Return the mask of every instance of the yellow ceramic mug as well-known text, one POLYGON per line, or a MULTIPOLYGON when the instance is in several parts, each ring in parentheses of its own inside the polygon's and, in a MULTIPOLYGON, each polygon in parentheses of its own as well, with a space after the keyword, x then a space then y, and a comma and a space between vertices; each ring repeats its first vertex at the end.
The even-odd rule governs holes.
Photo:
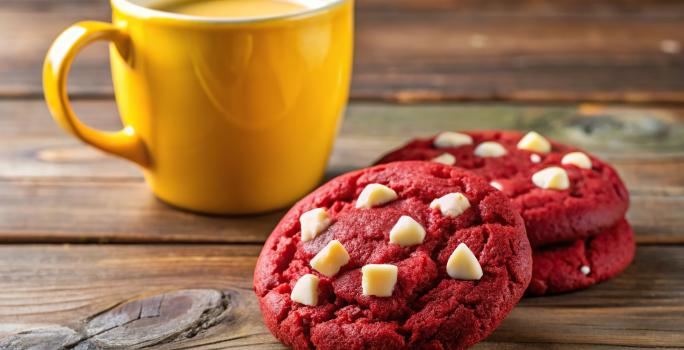
POLYGON ((81 22, 70 27, 57 38, 47 55, 43 74, 45 97, 54 119, 63 127, 86 143, 134 162, 142 167, 147 182, 158 197, 175 206, 201 212, 231 214, 262 212, 282 207, 294 201, 314 187, 321 178, 347 98, 352 60, 353 32, 353 0, 317 0, 317 6, 297 13, 266 17, 228 19, 199 17, 164 12, 145 7, 151 0, 112 0, 113 24, 98 22, 81 22), (68 72, 75 55, 86 45, 97 40, 110 40, 110 56, 116 99, 124 126, 121 131, 112 133, 92 129, 78 120, 70 106, 66 89, 68 72))

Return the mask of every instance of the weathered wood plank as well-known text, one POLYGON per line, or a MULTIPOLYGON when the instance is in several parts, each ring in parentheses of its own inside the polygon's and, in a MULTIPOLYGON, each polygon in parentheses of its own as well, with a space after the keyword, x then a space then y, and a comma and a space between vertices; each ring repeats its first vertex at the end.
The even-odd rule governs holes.
MULTIPOLYGON (((202 291, 186 292, 196 299, 198 295, 211 296, 214 290, 230 296, 225 308, 209 303, 209 307, 220 311, 213 314, 216 321, 190 337, 171 341, 161 348, 176 349, 194 348, 209 349, 239 347, 280 348, 262 324, 255 299, 250 289, 252 269, 259 246, 143 246, 34 245, 30 246, 0 246, 0 340, 4 341, 24 330, 23 337, 41 335, 48 329, 48 336, 71 334, 58 326, 74 330, 94 329, 98 319, 106 318, 115 324, 134 319, 146 309, 152 317, 165 311, 155 311, 155 295, 189 289, 202 291), (122 302, 141 299, 148 299, 121 306, 122 302)), ((603 345, 610 349, 625 347, 677 347, 684 343, 684 281, 680 278, 684 270, 684 247, 639 247, 635 262, 620 277, 581 292, 551 297, 524 299, 497 331, 478 348, 587 348, 591 345, 603 345)), ((150 320, 159 331, 163 320, 150 320)), ((127 329, 119 329, 119 336, 125 336, 127 329)))
MULTIPOLYGON (((203 217, 172 210, 155 200, 143 184, 140 172, 134 166, 84 146, 58 128, 49 118, 42 101, 0 101, 0 179, 0 240, 7 242, 94 242, 262 242, 281 216, 282 212, 257 217, 241 218, 203 217)), ((586 105, 574 106, 531 106, 460 104, 442 105, 390 105, 370 103, 355 103, 350 106, 332 157, 328 175, 334 175, 371 164, 379 155, 417 135, 427 135, 443 130, 494 128, 535 129, 545 134, 596 152, 616 165, 633 193, 633 207, 628 216, 637 230, 640 243, 681 243, 684 239, 680 229, 684 223, 679 213, 684 205, 684 139, 684 109, 586 105)), ((119 124, 111 100, 77 102, 77 108, 94 126, 114 130, 119 124)))
POLYGON ((255 259, 261 249, 258 245, 239 245, 227 246, 211 245, 169 246, 157 245, 2 245, 0 249, 0 286, 0 323, 7 325, 18 322, 33 324, 52 322, 74 327, 71 321, 77 321, 111 308, 130 298, 180 289, 217 289, 232 288, 244 290, 251 289, 251 278, 255 259))
MULTIPOLYGON (((23 137, 18 140, 4 139, 0 145, 0 178, 11 179, 35 179, 48 178, 70 181, 76 179, 89 179, 95 181, 142 181, 142 172, 132 164, 103 153, 65 135, 61 136, 40 138, 23 137)), ((611 163, 618 171, 630 189, 657 188, 669 189, 684 187, 684 175, 680 171, 684 166, 684 155, 675 152, 667 153, 665 147, 662 154, 633 148, 619 149, 602 149, 590 144, 586 149, 592 151, 611 163)), ((335 145, 328 168, 329 177, 373 164, 381 155, 419 134, 404 130, 404 136, 380 135, 354 135, 345 133, 346 124, 335 145)), ((456 119, 450 124, 457 128, 462 125, 463 120, 456 119)), ((449 130, 449 127, 433 127, 434 130, 449 130)), ((582 142, 570 140, 572 144, 582 146, 582 142)), ((618 139, 610 142, 619 144, 624 142, 618 139)), ((353 122, 348 119, 347 124, 353 122)))
POLYGON ((202 216, 171 208, 157 200, 142 182, 85 182, 81 181, 52 183, 30 182, 10 182, 0 181, 0 242, 128 242, 132 243, 151 242, 263 242, 283 214, 279 212, 254 216, 228 217, 202 216))
MULTIPOLYGON (((624 15, 636 15, 650 17, 672 17, 681 14, 676 10, 684 10, 684 4, 676 0, 650 0, 644 1, 622 0, 558 0, 551 2, 532 0, 513 0, 484 2, 475 0, 462 0, 458 1, 446 0, 365 0, 357 2, 356 6, 361 11, 412 11, 451 10, 467 14, 473 13, 488 15, 512 14, 517 16, 526 15, 541 15, 559 17, 582 15, 587 16, 606 17, 624 15)), ((95 7, 106 11, 109 7, 108 2, 104 1, 82 0, 70 0, 61 4, 57 4, 52 0, 4 0, 3 5, 15 11, 30 11, 37 12, 52 11, 55 6, 69 6, 72 11, 90 11, 95 7)))
POLYGON ((668 81, 667 75, 681 76, 684 67, 677 54, 667 54, 660 48, 683 42, 677 34, 680 20, 645 20, 606 18, 598 19, 575 16, 570 18, 542 17, 456 17, 452 11, 439 11, 434 13, 421 12, 420 16, 404 12, 359 14, 357 51, 365 53, 358 56, 352 96, 360 98, 380 98, 403 101, 464 99, 468 100, 639 101, 683 101, 681 83, 668 81), (639 37, 634 41, 626 39, 639 37))
POLYGON ((234 315, 240 312, 240 304, 235 301, 240 296, 237 292, 202 289, 184 289, 132 300, 116 306, 81 322, 79 326, 72 328, 61 326, 46 326, 21 332, 0 340, 0 349, 29 349, 33 350, 37 348, 49 350, 84 349, 138 349, 172 342, 177 339, 191 338, 222 321, 235 323, 245 321, 234 315))
POLYGON ((653 0, 643 1, 621 0, 559 0, 553 1, 519 0, 495 1, 461 0, 457 1, 447 0, 367 0, 356 3, 358 7, 365 11, 376 11, 409 10, 414 11, 437 10, 451 10, 463 14, 509 15, 522 16, 544 16, 555 17, 576 16, 607 17, 623 15, 654 16, 661 16, 672 17, 682 13, 677 10, 684 10, 684 4, 675 0, 653 0))
MULTIPOLYGON (((242 217, 201 216, 173 209, 155 199, 142 182, 95 182, 75 180, 58 182, 44 181, 0 181, 0 242, 28 243, 33 242, 108 242, 142 243, 147 242, 263 243, 285 211, 261 215, 242 217)), ((628 217, 637 234, 637 241, 642 244, 684 244, 684 215, 684 192, 634 191, 628 217)))
MULTIPOLYGON (((684 108, 633 107, 606 105, 551 105, 525 106, 505 104, 450 104, 394 105, 371 103, 352 103, 349 108, 331 160, 330 173, 334 174, 369 165, 385 152, 416 136, 424 136, 445 130, 488 129, 504 129, 535 130, 564 142, 588 149, 616 165, 630 188, 657 187, 684 187, 684 174, 676 170, 684 166, 684 108)), ((142 175, 134 166, 89 148, 66 134, 53 123, 42 101, 36 100, 0 100, 0 177, 10 178, 57 177, 140 179, 142 175)), ((112 100, 76 101, 76 109, 91 125, 113 131, 121 126, 112 100)))
MULTIPOLYGON (((630 1, 562 2, 555 4, 534 1, 492 2, 431 0, 427 1, 404 0, 397 2, 382 0, 358 1, 356 59, 352 98, 402 100, 515 100, 566 101, 587 100, 684 102, 684 63, 681 53, 684 42, 684 7, 676 1, 658 1, 641 4, 630 1)), ((9 0, 0 4, 0 42, 4 49, 0 54, 0 96, 39 96, 41 91, 40 70, 43 56, 51 41, 60 31, 73 22, 86 19, 106 20, 110 15, 107 2, 74 0, 55 2, 40 0, 23 1, 9 0)), ((105 47, 103 43, 83 54, 72 73, 72 92, 79 95, 110 95, 112 91, 105 47)))

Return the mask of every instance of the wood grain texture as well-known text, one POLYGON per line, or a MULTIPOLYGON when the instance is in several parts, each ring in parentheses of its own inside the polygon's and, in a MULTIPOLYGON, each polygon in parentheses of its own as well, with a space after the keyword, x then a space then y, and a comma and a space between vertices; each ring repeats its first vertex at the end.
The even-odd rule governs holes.
MULTIPOLYGON (((66 329, 72 329, 79 336, 89 329, 94 333, 101 329, 102 319, 107 318, 106 324, 119 324, 139 320, 138 314, 149 311, 149 322, 159 328, 164 322, 153 315, 165 313, 157 309, 159 294, 169 299, 180 294, 193 300, 209 300, 194 308, 185 301, 177 300, 166 307, 215 310, 210 318, 218 321, 189 336, 161 341, 167 349, 221 349, 237 347, 281 348, 263 326, 251 287, 251 273, 260 247, 247 245, 238 247, 205 245, 189 246, 64 245, 30 246, 0 246, 0 341, 15 341, 19 338, 53 337, 71 334, 66 329), (215 302, 220 295, 229 296, 224 307, 215 302)), ((620 277, 580 292, 550 297, 524 299, 495 333, 476 349, 525 348, 588 348, 592 345, 602 345, 608 348, 637 347, 678 347, 684 344, 684 281, 680 278, 684 271, 684 247, 651 246, 638 248, 635 262, 620 277)), ((123 340, 127 332, 135 332, 137 327, 113 327, 123 340)))
MULTIPOLYGON (((397 105, 378 103, 352 103, 349 107, 337 141, 329 167, 331 175, 372 164, 382 154, 414 137, 428 136, 444 130, 501 129, 534 130, 563 142, 587 149, 615 164, 631 188, 673 187, 684 186, 684 176, 675 170, 684 166, 684 108, 644 107, 590 104, 564 105, 464 104, 441 104, 397 105)), ((43 102, 39 100, 0 100, 0 160, 0 178, 72 178, 141 179, 142 175, 134 166, 88 147, 62 131, 51 119, 43 102)), ((77 101, 74 107, 89 125, 107 130, 116 130, 120 124, 113 101, 106 99, 77 101)))
MULTIPOLYGON (((41 181, 0 181, 0 243, 58 242, 87 243, 99 242, 140 243, 168 242, 172 243, 263 243, 285 212, 279 211, 268 214, 237 217, 203 216, 173 209, 155 199, 142 182, 118 182, 96 181, 92 182, 79 180, 57 182, 41 181)), ((632 191, 632 205, 627 215, 636 232, 638 242, 644 244, 684 244, 684 215, 684 192, 678 191, 632 191)))
POLYGON ((254 216, 229 217, 201 216, 171 208, 155 199, 142 182, 89 182, 78 181, 53 183, 35 182, 0 182, 0 237, 1 242, 128 242, 132 243, 153 242, 228 242, 232 243, 251 242, 263 242, 283 214, 283 212, 254 216))
MULTIPOLYGON (((0 105, 0 194, 0 242, 195 242, 262 243, 282 215, 283 211, 252 217, 207 217, 174 210, 156 200, 144 185, 140 171, 128 163, 95 150, 67 135, 50 120, 42 101, 24 100, 4 100, 0 105)), ((684 219, 679 213, 684 209, 684 133, 684 109, 601 105, 537 106, 465 104, 419 105, 392 105, 372 103, 355 103, 350 106, 331 159, 328 177, 372 164, 381 154, 415 136, 425 136, 444 130, 505 128, 525 130, 532 129, 557 139, 589 149, 611 161, 621 173, 632 193, 632 207, 629 216, 641 243, 682 243, 684 219)), ((111 100, 79 100, 75 108, 93 125, 110 131, 120 126, 111 100)))
POLYGON ((202 289, 188 289, 168 292, 125 302, 82 321, 80 326, 75 329, 64 326, 51 325, 23 331, 0 340, 0 349, 33 349, 37 347, 55 350, 78 349, 139 349, 172 342, 178 339, 191 338, 221 322, 241 322, 242 320, 233 315, 240 311, 239 296, 237 292, 202 289))
POLYGON ((647 17, 675 17, 682 13, 678 10, 684 10, 684 4, 676 0, 652 0, 644 1, 622 0, 558 0, 554 1, 532 0, 483 1, 475 0, 424 0, 420 1, 410 0, 367 0, 358 2, 357 6, 363 10, 376 11, 408 10, 412 11, 453 10, 463 14, 476 13, 490 15, 536 16, 565 17, 581 15, 591 17, 608 17, 624 15, 635 15, 647 17))
MULTIPOLYGON (((382 99, 398 101, 451 100, 599 101, 684 102, 684 54, 684 6, 675 1, 651 1, 644 3, 629 1, 563 1, 559 2, 533 1, 500 1, 492 2, 436 0, 412 1, 358 0, 355 71, 351 96, 356 99, 382 99)), ((0 44, 4 48, 0 53, 0 96, 40 96, 40 69, 43 57, 51 41, 69 24, 86 19, 107 20, 110 16, 106 1, 86 1, 4 0, 0 6, 0 44)), ((84 53, 78 60, 71 79, 72 93, 83 96, 112 95, 105 45, 100 44, 84 53)))

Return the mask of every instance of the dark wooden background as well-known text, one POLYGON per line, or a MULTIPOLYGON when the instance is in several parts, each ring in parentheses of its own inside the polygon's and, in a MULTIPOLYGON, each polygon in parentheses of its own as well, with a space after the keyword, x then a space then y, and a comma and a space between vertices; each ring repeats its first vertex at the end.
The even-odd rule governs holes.
MULTIPOLYGON (((683 348, 684 336, 684 2, 673 0, 632 1, 450 0, 358 0, 356 58, 351 102, 329 166, 329 176, 368 165, 385 151, 412 137, 444 130, 500 128, 532 130, 588 149, 614 163, 627 183, 633 199, 628 216, 636 231, 639 245, 634 263, 618 278, 578 293, 523 300, 496 332, 477 349, 683 348)), ((252 271, 260 246, 283 212, 251 217, 206 217, 173 210, 158 202, 146 189, 139 171, 132 165, 93 150, 64 134, 50 119, 41 94, 41 62, 49 44, 69 23, 86 19, 108 20, 110 6, 103 0, 0 0, 0 349, 135 348, 150 346, 169 349, 281 348, 262 324, 251 289, 252 271)), ((77 111, 91 124, 106 129, 118 129, 105 45, 97 44, 80 56, 69 81, 77 111)))

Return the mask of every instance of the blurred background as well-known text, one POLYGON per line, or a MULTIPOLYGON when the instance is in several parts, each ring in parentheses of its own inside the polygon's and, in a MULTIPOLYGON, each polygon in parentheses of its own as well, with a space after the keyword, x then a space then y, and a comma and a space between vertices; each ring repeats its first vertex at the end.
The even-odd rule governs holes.
MULTIPOLYGON (((421 101, 458 100, 479 101, 523 101, 556 102, 592 101, 613 102, 684 102, 684 3, 676 0, 637 1, 633 0, 509 0, 487 1, 463 0, 358 0, 357 5, 357 29, 356 62, 352 98, 368 100, 421 101)), ((60 31, 73 22, 86 19, 108 20, 110 11, 106 0, 1 0, 0 5, 0 77, 0 95, 16 97, 41 96, 40 66, 47 47, 60 31)), ((103 44, 82 55, 71 77, 73 95, 92 97, 110 96, 112 92, 105 49, 103 44)))
MULTIPOLYGON (((512 125, 505 116, 544 106, 542 120, 534 119, 529 126, 569 142, 589 143, 596 152, 622 153, 625 149, 680 152, 684 144, 681 128, 671 120, 682 115, 680 108, 684 101, 684 2, 675 0, 636 1, 632 0, 554 1, 532 0, 481 1, 461 0, 358 0, 357 4, 356 51, 349 118, 364 114, 405 114, 415 118, 428 118, 432 113, 447 118, 473 112, 467 109, 497 103, 529 107, 525 109, 484 109, 498 116, 495 124, 474 127, 521 128, 525 125, 512 125), (376 108, 376 103, 423 104, 421 110, 376 108), (450 105, 446 111, 437 107, 450 105), (455 105, 450 102, 470 102, 455 105)), ((58 130, 51 122, 42 101, 41 66, 47 48, 61 30, 79 20, 109 20, 110 8, 106 0, 0 0, 0 96, 5 102, 0 107, 0 115, 23 113, 28 108, 37 111, 27 115, 43 126, 42 130, 58 130)), ((70 91, 77 110, 85 121, 99 127, 117 129, 120 124, 116 115, 105 43, 97 43, 78 56, 70 77, 70 91)), ((75 140, 64 139, 69 147, 37 152, 45 159, 69 163, 68 159, 96 161, 103 157, 98 151, 82 147, 75 140)), ((107 174, 138 175, 132 165, 108 157, 99 163, 107 174)), ((427 134, 439 128, 433 123, 415 125, 413 132, 427 134)), ((62 172, 80 164, 68 164, 57 169, 43 163, 43 172, 62 172)), ((16 172, 25 164, 5 164, 5 171, 16 172)), ((361 156, 352 166, 364 166, 373 159, 361 156)), ((364 147, 376 155, 384 149, 374 148, 371 139, 364 147)), ((27 130, 5 130, 9 139, 27 130)), ((377 137, 393 137, 381 131, 377 137)), ((374 133, 369 127, 361 133, 374 133)), ((470 127, 465 120, 462 128, 470 127)))

